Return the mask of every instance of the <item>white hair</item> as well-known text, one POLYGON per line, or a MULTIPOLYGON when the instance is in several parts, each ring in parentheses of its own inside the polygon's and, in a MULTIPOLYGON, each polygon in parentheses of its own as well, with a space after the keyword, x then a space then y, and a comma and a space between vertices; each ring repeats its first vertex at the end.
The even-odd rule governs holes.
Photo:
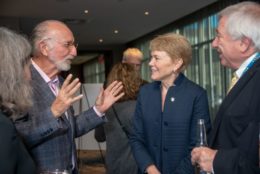
POLYGON ((256 2, 245 1, 234 5, 229 6, 221 11, 219 14, 219 17, 225 17, 227 18, 226 27, 225 25, 226 30, 231 37, 236 40, 237 39, 241 39, 244 37, 251 39, 254 44, 256 51, 260 51, 260 4, 256 2))

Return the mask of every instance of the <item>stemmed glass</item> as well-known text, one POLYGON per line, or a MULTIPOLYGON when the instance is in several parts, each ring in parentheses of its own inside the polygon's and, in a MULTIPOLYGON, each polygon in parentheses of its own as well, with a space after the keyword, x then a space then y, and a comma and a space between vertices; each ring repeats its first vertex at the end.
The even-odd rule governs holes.
POLYGON ((208 146, 207 142, 207 138, 205 126, 205 122, 204 119, 198 119, 197 124, 197 139, 196 146, 199 147, 203 146, 206 147, 208 146))
MULTIPOLYGON (((197 132, 196 136, 197 138, 196 143, 196 147, 206 147, 208 146, 207 141, 207 137, 206 132, 205 123, 204 119, 198 119, 197 124, 197 132)), ((196 169, 196 173, 199 174, 207 174, 209 173, 202 170, 197 166, 196 169)))

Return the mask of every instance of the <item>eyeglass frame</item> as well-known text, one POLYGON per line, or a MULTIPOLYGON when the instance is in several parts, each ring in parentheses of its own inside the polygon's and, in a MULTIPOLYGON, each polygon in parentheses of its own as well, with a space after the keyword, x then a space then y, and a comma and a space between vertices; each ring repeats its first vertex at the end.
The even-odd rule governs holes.
POLYGON ((60 41, 56 40, 58 39, 50 38, 46 38, 41 41, 50 40, 54 40, 55 41, 61 45, 65 48, 69 49, 70 51, 71 47, 73 47, 74 46, 77 50, 78 46, 78 43, 73 42, 69 41, 64 43, 60 41))

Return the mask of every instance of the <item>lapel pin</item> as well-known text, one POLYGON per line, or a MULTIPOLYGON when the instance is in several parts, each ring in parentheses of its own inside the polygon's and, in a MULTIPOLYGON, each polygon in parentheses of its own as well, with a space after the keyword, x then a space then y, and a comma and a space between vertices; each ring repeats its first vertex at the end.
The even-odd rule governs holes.
POLYGON ((170 98, 171 102, 174 102, 176 100, 174 99, 176 98, 172 97, 170 98))

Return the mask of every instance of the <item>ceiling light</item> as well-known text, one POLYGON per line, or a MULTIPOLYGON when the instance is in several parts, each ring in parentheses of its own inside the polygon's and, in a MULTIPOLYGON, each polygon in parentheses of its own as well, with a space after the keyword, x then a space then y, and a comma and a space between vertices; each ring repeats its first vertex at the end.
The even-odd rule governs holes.
POLYGON ((148 13, 150 12, 146 11, 145 10, 144 15, 148 16, 150 14, 148 13))
POLYGON ((84 10, 84 13, 87 14, 90 12, 88 10, 84 10))
POLYGON ((101 39, 100 37, 99 42, 102 43, 103 41, 102 37, 101 39))
POLYGON ((118 30, 114 30, 114 32, 116 35, 119 31, 118 30))

